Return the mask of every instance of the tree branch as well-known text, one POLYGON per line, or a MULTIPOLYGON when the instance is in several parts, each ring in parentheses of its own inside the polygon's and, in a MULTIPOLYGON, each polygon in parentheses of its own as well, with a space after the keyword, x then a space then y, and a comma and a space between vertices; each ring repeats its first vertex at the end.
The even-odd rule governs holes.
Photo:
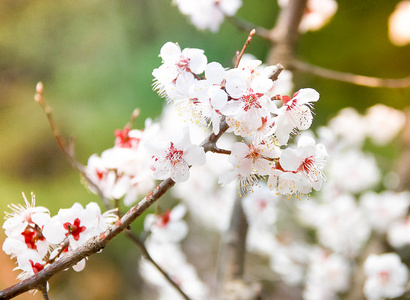
POLYGON ((291 67, 297 70, 319 76, 328 79, 351 83, 357 85, 379 88, 403 88, 410 87, 410 77, 403 78, 399 79, 389 79, 358 75, 350 73, 341 72, 328 69, 317 66, 304 62, 297 60, 293 60, 291 63, 291 67))
POLYGON ((255 29, 255 34, 265 39, 269 40, 271 39, 271 35, 268 29, 258 26, 255 25, 249 22, 243 20, 235 16, 225 16, 226 19, 239 29, 246 32, 250 32, 251 30, 255 29))
POLYGON ((150 262, 164 277, 180 294, 184 299, 189 300, 191 299, 183 292, 183 291, 177 283, 171 278, 169 274, 160 267, 153 259, 150 255, 143 241, 132 231, 127 229, 126 233, 127 235, 140 249, 144 258, 150 262))
POLYGON ((248 228, 248 223, 242 207, 242 199, 239 195, 235 201, 231 217, 230 225, 228 230, 223 236, 220 249, 220 255, 218 260, 217 281, 217 298, 220 299, 230 300, 245 299, 259 299, 261 291, 261 287, 259 283, 247 282, 244 279, 246 248, 246 240, 248 228))
POLYGON ((0 299, 10 299, 16 296, 33 289, 37 289, 41 290, 45 283, 54 275, 74 265, 83 259, 96 253, 104 248, 108 243, 110 241, 129 226, 133 221, 143 213, 162 196, 171 188, 176 184, 172 179, 168 178, 160 183, 153 191, 137 204, 128 211, 124 216, 108 229, 97 237, 97 236, 90 239, 85 243, 79 247, 69 252, 51 265, 28 278, 10 287, 0 291, 0 299))
POLYGON ((276 24, 269 34, 269 40, 272 44, 272 47, 268 56, 267 63, 270 65, 280 62, 287 69, 293 58, 296 46, 299 36, 298 28, 304 12, 305 12, 307 0, 291 0, 285 8, 281 10, 276 24))
MULTIPOLYGON (((83 259, 96 253, 103 249, 108 243, 121 232, 129 227, 131 223, 143 213, 170 189, 176 184, 170 177, 163 181, 148 195, 142 200, 134 206, 120 219, 108 229, 97 237, 92 238, 82 245, 68 253, 39 272, 20 282, 1 291, 0 292, 0 299, 10 299, 30 290, 35 289, 42 291, 44 286, 52 276, 76 264, 83 259)), ((47 116, 54 135, 59 143, 61 149, 75 168, 84 174, 83 166, 77 162, 71 152, 67 151, 64 141, 59 133, 52 117, 51 110, 44 102, 42 98, 42 84, 37 86, 37 92, 35 96, 35 100, 40 103, 47 116)), ((212 134, 200 144, 206 152, 215 147, 216 143, 229 127, 223 119, 220 127, 220 131, 218 135, 212 134)))

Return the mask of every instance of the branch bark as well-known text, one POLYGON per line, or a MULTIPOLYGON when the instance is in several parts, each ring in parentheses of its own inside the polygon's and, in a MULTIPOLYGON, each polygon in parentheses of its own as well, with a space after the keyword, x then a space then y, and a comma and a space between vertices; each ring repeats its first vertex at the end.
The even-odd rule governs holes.
POLYGON ((217 274, 217 298, 227 300, 244 300, 259 299, 261 290, 260 286, 261 285, 244 280, 246 248, 246 239, 248 228, 247 220, 242 207, 242 198, 237 196, 231 216, 231 221, 229 229, 224 235, 222 239, 217 274))
POLYGON ((269 39, 272 44, 271 50, 268 55, 267 62, 270 66, 279 62, 287 69, 293 59, 299 35, 298 28, 306 8, 307 0, 291 0, 285 8, 281 10, 276 25, 270 32, 269 39))
POLYGON ((393 79, 372 77, 368 76, 358 75, 351 73, 336 71, 317 66, 304 62, 297 60, 292 60, 289 67, 300 71, 316 75, 324 78, 329 79, 350 83, 357 85, 378 88, 405 88, 410 87, 410 77, 403 78, 399 79, 393 79))

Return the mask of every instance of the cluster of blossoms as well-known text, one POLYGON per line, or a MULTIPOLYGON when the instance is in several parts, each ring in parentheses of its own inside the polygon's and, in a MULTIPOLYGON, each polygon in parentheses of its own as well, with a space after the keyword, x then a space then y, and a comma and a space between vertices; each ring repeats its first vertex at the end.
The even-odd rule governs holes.
POLYGON ((190 20, 197 28, 202 29, 208 29, 214 32, 218 31, 219 27, 224 20, 225 16, 231 16, 235 15, 237 11, 242 5, 242 0, 173 0, 173 3, 177 5, 182 14, 189 16, 190 20))
MULTIPOLYGON (((161 48, 160 55, 164 63, 153 71, 155 86, 161 96, 165 97, 168 103, 172 103, 179 114, 187 120, 198 124, 212 127, 214 134, 218 134, 221 126, 225 120, 229 127, 227 131, 246 140, 232 145, 229 158, 233 168, 220 176, 220 183, 226 184, 238 178, 243 192, 255 184, 261 177, 268 176, 271 189, 278 188, 279 194, 288 195, 309 194, 312 189, 319 190, 323 179, 323 169, 326 163, 327 152, 323 145, 316 145, 315 140, 302 135, 295 149, 288 148, 284 150, 291 136, 302 130, 306 130, 311 126, 313 118, 311 110, 314 102, 318 101, 319 95, 315 90, 308 88, 299 90, 291 97, 279 94, 282 87, 271 79, 277 69, 273 66, 265 66, 257 59, 243 59, 235 69, 227 69, 216 62, 209 63, 202 49, 180 49, 178 44, 168 42, 161 48)), ((199 164, 204 164, 198 149, 196 154, 199 164)), ((171 145, 167 153, 179 153, 173 150, 171 145)))
MULTIPOLYGON (((405 119, 403 112, 379 104, 369 108, 364 116, 351 109, 344 109, 324 127, 318 129, 319 140, 328 150, 327 183, 307 201, 292 203, 281 201, 281 196, 269 189, 269 179, 266 185, 262 182, 253 188, 253 192, 242 196, 242 205, 248 221, 247 251, 268 258, 271 269, 288 286, 302 288, 304 299, 339 299, 339 294, 350 293, 356 283, 352 278, 354 274, 363 270, 366 277, 362 287, 363 295, 370 300, 403 295, 407 281, 407 268, 396 253, 388 253, 391 247, 369 256, 365 263, 357 264, 367 244, 374 244, 374 239, 380 239, 382 244, 386 242, 400 253, 410 248, 410 218, 408 214, 410 203, 410 193, 393 191, 397 185, 391 172, 384 178, 373 154, 362 149, 369 142, 382 148, 392 142, 404 125, 405 119), (377 193, 371 190, 381 183, 385 184, 385 190, 377 193)), ((173 189, 173 195, 185 203, 193 220, 206 228, 221 233, 227 230, 229 223, 229 214, 235 201, 234 182, 218 187, 218 180, 222 175, 231 172, 232 164, 219 154, 211 153, 203 167, 193 166, 190 170, 190 178, 173 189)), ((299 151, 291 148, 283 150, 281 156, 293 156, 288 162, 298 164, 298 154, 306 151, 302 145, 312 144, 312 135, 299 137, 299 151)), ((221 145, 232 148, 241 147, 231 136, 224 136, 220 141, 221 145)), ((204 252, 212 250, 207 248, 204 252)))
MULTIPOLYGON (((242 5, 242 0, 173 0, 173 3, 177 6, 181 13, 189 17, 192 24, 197 28, 201 30, 208 29, 214 32, 218 31, 220 26, 223 22, 225 17, 231 17, 235 15, 238 10, 242 5)), ((318 30, 324 26, 333 16, 336 12, 338 7, 336 0, 308 0, 306 6, 307 6, 299 27, 299 31, 303 33, 309 31, 313 31, 318 30)), ((278 0, 278 4, 282 9, 289 5, 289 0, 278 0)))
POLYGON ((114 147, 106 150, 99 156, 94 154, 89 158, 86 170, 86 176, 93 183, 90 188, 94 193, 102 192, 104 197, 108 199, 120 199, 124 197, 124 204, 129 206, 137 201, 138 196, 147 194, 154 187, 154 181, 151 173, 149 169, 150 154, 144 146, 147 133, 139 130, 130 130, 127 126, 122 130, 115 131, 116 138, 114 147))
MULTIPOLYGON (((60 209, 56 216, 51 217, 48 209, 40 206, 36 207, 34 194, 31 203, 23 195, 26 206, 18 205, 11 205, 12 212, 7 213, 6 221, 4 222, 3 227, 7 236, 3 244, 3 251, 12 257, 16 257, 18 266, 15 268, 23 271, 19 276, 20 279, 24 279, 29 276, 35 274, 52 263, 87 241, 90 238, 98 235, 106 230, 116 219, 116 215, 111 210, 101 215, 101 210, 97 204, 93 202, 89 203, 84 209, 79 203, 75 203, 70 209, 60 209)), ((72 267, 75 271, 81 271, 85 265, 84 259, 72 267)))

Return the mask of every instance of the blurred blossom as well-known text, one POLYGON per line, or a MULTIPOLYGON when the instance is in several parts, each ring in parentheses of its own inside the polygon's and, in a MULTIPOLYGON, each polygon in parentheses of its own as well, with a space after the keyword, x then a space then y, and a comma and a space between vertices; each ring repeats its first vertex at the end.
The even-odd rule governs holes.
POLYGON ((349 146, 361 146, 366 137, 367 126, 364 119, 362 117, 355 109, 351 108, 343 108, 334 118, 329 121, 329 127, 332 131, 341 141, 349 146))
POLYGON ((373 155, 369 153, 364 153, 357 149, 353 148, 342 153, 333 153, 330 155, 331 159, 327 168, 327 172, 326 173, 330 182, 343 191, 354 193, 358 193, 371 188, 378 184, 381 178, 381 174, 373 155))
POLYGON ((320 248, 316 248, 311 252, 310 261, 306 277, 305 288, 303 294, 305 300, 319 300, 338 299, 337 294, 346 292, 350 285, 350 262, 343 256, 336 254, 331 254, 320 248))
POLYGON ((374 300, 385 298, 395 298, 403 295, 408 278, 408 269, 401 261, 400 257, 395 253, 388 253, 379 255, 371 254, 366 260, 364 264, 364 269, 366 280, 364 287, 364 293, 367 299, 374 300))
POLYGON ((199 29, 208 29, 214 32, 218 31, 221 24, 224 20, 224 16, 233 16, 236 12, 242 5, 242 0, 172 0, 178 7, 182 14, 189 16, 192 23, 199 29))
POLYGON ((390 16, 388 22, 388 26, 389 32, 388 30, 389 37, 392 43, 398 46, 404 46, 410 43, 410 1, 400 1, 397 5, 394 11, 390 16))
MULTIPOLYGON (((364 117, 364 121, 366 125, 367 133, 370 138, 375 144, 380 145, 385 145, 392 141, 393 139, 404 126, 406 122, 406 117, 403 112, 390 107, 388 107, 382 104, 378 104, 368 108, 364 117)), ((409 14, 408 18, 410 21, 410 11, 409 9, 409 14)), ((410 22, 408 26, 410 28, 410 22)))
POLYGON ((298 285, 302 283, 305 275, 305 268, 309 260, 310 250, 311 252, 311 246, 302 242, 293 242, 286 244, 278 243, 276 248, 272 251, 271 256, 270 265, 273 271, 280 275, 283 281, 290 286, 294 286, 298 285))
POLYGON ((391 225, 388 230, 387 235, 387 240, 389 244, 393 247, 397 249, 410 245, 410 216, 408 216, 404 219, 400 220, 398 220, 392 224, 391 225))
POLYGON ((179 242, 185 238, 188 232, 188 227, 186 223, 182 218, 184 217, 186 212, 186 208, 184 204, 180 204, 176 206, 171 210, 168 210, 164 213, 160 215, 149 214, 145 217, 144 222, 144 230, 151 233, 150 237, 154 240, 157 240, 161 242, 179 242))
POLYGON ((352 258, 357 256, 370 235, 371 231, 370 225, 366 221, 363 215, 352 196, 347 194, 338 197, 332 201, 320 205, 317 215, 317 219, 314 225, 317 231, 318 237, 320 244, 330 249, 334 252, 352 258))
POLYGON ((380 233, 384 233, 393 222, 402 218, 406 215, 410 202, 410 193, 408 192, 397 193, 390 191, 385 191, 379 194, 371 191, 362 195, 360 199, 360 205, 367 219, 372 226, 374 230, 380 233))
POLYGON ((277 217, 277 209, 276 205, 279 201, 280 197, 270 190, 268 188, 265 183, 261 183, 253 189, 253 192, 243 197, 242 202, 242 206, 250 227, 256 227, 262 229, 268 227, 268 228, 274 225, 276 221, 277 217))

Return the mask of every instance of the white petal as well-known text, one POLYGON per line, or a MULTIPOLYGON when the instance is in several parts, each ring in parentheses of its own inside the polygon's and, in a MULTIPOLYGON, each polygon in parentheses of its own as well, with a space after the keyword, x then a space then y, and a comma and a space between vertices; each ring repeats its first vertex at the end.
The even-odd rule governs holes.
POLYGON ((179 59, 181 55, 181 51, 180 47, 176 44, 171 42, 167 42, 167 43, 163 45, 160 51, 160 55, 165 63, 174 63, 179 60, 179 59))

